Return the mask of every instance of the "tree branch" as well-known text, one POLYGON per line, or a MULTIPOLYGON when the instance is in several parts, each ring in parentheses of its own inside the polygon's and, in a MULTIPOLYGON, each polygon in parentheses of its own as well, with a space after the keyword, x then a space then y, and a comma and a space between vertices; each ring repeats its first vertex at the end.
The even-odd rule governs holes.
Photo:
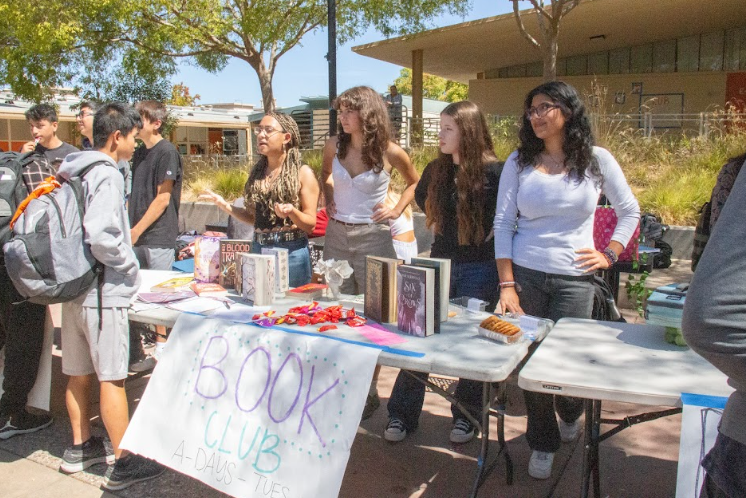
MULTIPOLYGON (((537 49, 541 50, 541 46, 537 40, 530 34, 527 31, 522 20, 520 12, 518 6, 518 0, 511 0, 513 4, 514 17, 515 17, 520 31, 523 36, 527 40, 537 49)), ((533 5, 534 0, 531 0, 533 5)))

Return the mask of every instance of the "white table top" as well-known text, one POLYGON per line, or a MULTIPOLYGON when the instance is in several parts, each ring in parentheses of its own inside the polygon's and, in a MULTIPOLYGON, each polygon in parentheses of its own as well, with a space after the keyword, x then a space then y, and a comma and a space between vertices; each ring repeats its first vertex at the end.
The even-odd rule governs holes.
POLYGON ((725 376, 692 350, 665 343, 664 327, 656 326, 577 319, 560 319, 520 372, 518 385, 527 390, 591 399, 620 401, 648 405, 681 407, 680 393, 684 392, 728 397, 733 390, 728 384, 725 376))
MULTIPOLYGON (((485 313, 473 314, 466 313, 441 324, 441 333, 425 338, 403 335, 408 341, 391 346, 395 348, 425 354, 421 357, 406 356, 384 351, 379 355, 379 363, 383 365, 442 375, 460 377, 478 381, 498 382, 506 379, 527 353, 529 343, 525 341, 510 345, 502 344, 489 340, 478 335, 476 326, 489 315, 485 313)), ((131 321, 172 327, 180 313, 177 311, 163 307, 137 312, 130 310, 129 317, 131 321)), ((152 286, 176 276, 184 276, 184 273, 143 270, 141 274, 142 280, 141 290, 146 293, 152 286)), ((341 324, 337 330, 327 331, 324 335, 369 343, 371 342, 353 328, 341 324)), ((280 298, 271 307, 278 314, 283 314, 288 308, 303 305, 303 300, 280 298)), ((316 327, 287 326, 284 328, 316 332, 316 327)), ((385 327, 393 332, 397 331, 396 324, 384 324, 385 327)), ((327 307, 337 303, 320 301, 321 306, 327 307)))

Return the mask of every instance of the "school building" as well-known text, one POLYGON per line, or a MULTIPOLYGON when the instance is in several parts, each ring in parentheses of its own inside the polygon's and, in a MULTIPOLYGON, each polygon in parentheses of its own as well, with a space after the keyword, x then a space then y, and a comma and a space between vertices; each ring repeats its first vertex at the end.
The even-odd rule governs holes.
MULTIPOLYGON (((254 105, 236 104, 230 103, 188 107, 168 106, 171 113, 177 121, 177 125, 167 138, 175 145, 183 156, 206 156, 217 155, 240 156, 251 155, 252 151, 249 116, 254 113, 254 105)), ((32 138, 24 113, 34 104, 16 98, 11 91, 0 90, 0 149, 17 151, 32 138)), ((59 124, 57 134, 61 140, 80 147, 82 138, 77 129, 76 117, 81 100, 69 91, 59 90, 51 102, 57 109, 59 124)))
MULTIPOLYGON (((557 76, 588 95, 595 81, 600 90, 591 101, 591 105, 604 106, 605 112, 657 116, 661 127, 672 128, 681 127, 686 120, 676 116, 707 112, 733 105, 743 113, 746 109, 746 0, 584 0, 561 21, 558 42, 557 76)), ((506 14, 353 47, 356 53, 410 68, 416 73, 427 73, 469 84, 469 97, 492 115, 521 115, 524 96, 542 81, 542 54, 523 37, 512 12, 506 14)), ((528 31, 540 41, 537 14, 525 9, 521 17, 528 31)))

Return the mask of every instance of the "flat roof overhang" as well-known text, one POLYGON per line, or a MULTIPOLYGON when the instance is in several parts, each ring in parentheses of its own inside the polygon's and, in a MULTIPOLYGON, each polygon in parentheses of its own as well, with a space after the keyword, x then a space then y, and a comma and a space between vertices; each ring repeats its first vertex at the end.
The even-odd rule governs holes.
MULTIPOLYGON (((560 57, 588 54, 714 31, 746 26, 746 0, 585 0, 561 21, 558 44, 560 57)), ((353 51, 361 55, 411 68, 413 50, 423 50, 424 72, 464 83, 476 78, 477 73, 492 69, 541 61, 541 54, 520 34, 513 12, 502 15, 439 28, 412 35, 404 36, 353 47, 353 51)), ((536 15, 530 10, 524 10, 522 17, 527 30, 538 39, 539 33, 536 15)))

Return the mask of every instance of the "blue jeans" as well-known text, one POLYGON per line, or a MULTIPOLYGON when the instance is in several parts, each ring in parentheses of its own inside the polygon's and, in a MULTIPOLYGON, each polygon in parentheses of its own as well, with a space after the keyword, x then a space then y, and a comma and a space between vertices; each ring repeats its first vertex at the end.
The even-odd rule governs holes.
POLYGON ((707 474, 700 497, 707 498, 741 497, 746 496, 746 445, 745 445, 719 432, 715 444, 701 463, 707 474))
MULTIPOLYGON (((452 263, 451 274, 450 297, 457 297, 468 296, 489 302, 489 311, 494 310, 498 299, 498 278, 495 261, 491 260, 486 262, 452 263)), ((402 370, 398 375, 388 403, 389 417, 400 419, 408 430, 415 430, 418 425, 418 420, 422 410, 426 388, 423 384, 411 375, 426 381, 428 373, 406 371, 402 370)), ((454 396, 461 403, 466 407, 470 414, 479 420, 482 403, 482 382, 466 379, 459 379, 454 396)), ((460 410, 452 404, 451 409, 454 421, 464 417, 460 410)))
POLYGON ((312 275, 310 255, 308 247, 308 238, 304 238, 287 242, 282 242, 262 245, 256 242, 252 243, 251 253, 260 254, 262 247, 275 247, 288 249, 289 253, 288 266, 289 264, 289 284, 290 288, 298 287, 306 284, 311 281, 312 275))
MULTIPOLYGON (((517 265, 513 265, 514 279, 522 289, 519 295, 521 309, 527 314, 556 321, 563 317, 582 318, 591 318, 594 291, 593 275, 573 276, 550 274, 525 268, 517 265)), ((554 453, 560 448, 561 440, 555 414, 555 405, 560 418, 567 423, 573 423, 583 413, 583 399, 566 397, 528 391, 524 391, 527 414, 527 427, 526 438, 532 450, 554 453)), ((533 344, 529 351, 529 357, 535 350, 537 345, 533 344)))

